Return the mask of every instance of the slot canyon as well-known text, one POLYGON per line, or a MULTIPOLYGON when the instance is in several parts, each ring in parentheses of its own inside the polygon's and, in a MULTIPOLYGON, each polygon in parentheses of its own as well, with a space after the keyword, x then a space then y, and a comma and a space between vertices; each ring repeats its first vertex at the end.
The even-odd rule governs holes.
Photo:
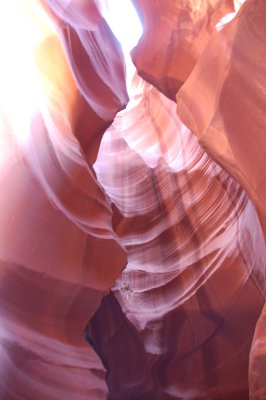
POLYGON ((266 0, 100 0, 9 0, 0 4, 0 387, 0 400, 266 400, 266 96, 266 0))

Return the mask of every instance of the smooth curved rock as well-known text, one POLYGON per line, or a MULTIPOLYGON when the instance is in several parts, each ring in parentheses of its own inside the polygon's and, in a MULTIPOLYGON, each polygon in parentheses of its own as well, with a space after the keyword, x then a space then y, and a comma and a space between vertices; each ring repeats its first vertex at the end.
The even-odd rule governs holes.
POLYGON ((264 399, 266 396, 266 383, 265 379, 266 373, 266 351, 265 347, 266 337, 266 306, 264 306, 263 310, 257 324, 253 341, 250 356, 249 378, 250 384, 250 400, 264 399))
MULTIPOLYGON (((248 190, 262 215, 264 211, 264 192, 259 192, 260 181, 264 184, 263 102, 264 2, 248 0, 239 13, 228 25, 220 18, 233 10, 233 0, 190 1, 135 1, 144 20, 144 36, 132 55, 141 74, 172 99, 183 83, 177 101, 180 114, 188 126, 182 124, 176 113, 176 104, 135 75, 131 91, 134 95, 126 110, 115 116, 127 103, 124 62, 120 47, 100 13, 102 1, 108 6, 108 0, 39 0, 49 10, 43 22, 38 2, 31 0, 14 0, 6 6, 18 5, 16 12, 21 49, 16 47, 18 33, 9 48, 3 45, 1 62, 10 65, 10 93, 5 93, 12 113, 0 102, 0 345, 1 352, 0 398, 4 400, 94 400, 111 399, 166 400, 175 399, 238 400, 263 398, 265 394, 265 243, 254 206, 243 189, 222 167, 215 163, 198 143, 198 137, 212 156, 248 190), (34 65, 32 77, 27 72, 23 56, 28 57, 34 65), (23 54, 24 37, 35 45, 23 54), (19 124, 25 115, 30 117, 27 125, 19 124), (239 98, 242 90, 241 83, 249 96, 239 98), (19 98, 21 102, 21 112, 15 113, 19 98), (36 29, 28 29, 33 18, 36 29), (20 54, 15 61, 9 54, 20 54), (108 128, 101 144, 102 133, 108 128), (32 103, 26 98, 33 94, 32 103)), ((12 33, 13 25, 4 31, 1 24, 1 34, 12 33)))
POLYGON ((175 114, 175 104, 168 100, 155 89, 146 84, 142 88, 143 92, 129 108, 117 116, 113 125, 104 135, 95 167, 98 179, 113 204, 114 213, 113 227, 127 251, 128 265, 90 323, 88 331, 106 368, 110 399, 248 399, 248 381, 249 353, 257 320, 264 304, 265 287, 259 290, 255 282, 260 284, 265 268, 265 248, 262 234, 255 210, 247 196, 236 182, 213 161, 208 156, 198 144, 196 138, 179 120, 175 114), (141 372, 137 366, 142 366, 141 372))
MULTIPOLYGON (((7 400, 20 400, 97 399, 106 398, 105 371, 99 359, 86 341, 83 332, 88 321, 98 308, 102 299, 126 264, 125 252, 118 243, 112 228, 112 212, 110 203, 96 180, 95 173, 91 165, 98 151, 97 146, 90 134, 94 135, 98 121, 101 128, 107 123, 98 117, 91 125, 84 140, 91 143, 86 154, 84 143, 78 141, 84 133, 81 121, 88 123, 90 117, 96 115, 80 94, 59 40, 54 30, 47 27, 44 35, 34 49, 36 72, 32 79, 40 90, 41 102, 34 104, 28 123, 29 130, 28 135, 22 139, 20 133, 25 127, 18 127, 14 118, 1 111, 0 228, 0 333, 1 359, 0 398, 7 400)), ((26 12, 30 11, 28 2, 24 2, 26 12)), ((121 87, 125 88, 125 82, 121 79, 121 87)), ((39 14, 33 14, 38 23, 39 14)))
POLYGON ((265 50, 266 36, 265 22, 266 10, 265 2, 249 0, 245 2, 236 17, 219 32, 213 36, 193 72, 177 96, 177 105, 178 114, 186 125, 196 134, 200 142, 212 157, 217 161, 240 183, 250 195, 256 206, 265 232, 266 204, 266 191, 265 158, 266 147, 265 134, 266 118, 264 110, 266 81, 265 76, 265 62, 266 54, 265 50))
POLYGON ((144 33, 138 45, 132 52, 133 61, 138 71, 139 75, 155 86, 166 95, 174 101, 176 93, 189 76, 215 28, 218 21, 225 15, 234 11, 234 2, 231 0, 161 0, 157 1, 149 0, 133 0, 136 6, 144 25, 144 33))
POLYGON ((112 122, 117 112, 124 108, 129 100, 126 87, 124 58, 122 54, 121 46, 102 17, 93 1, 88 2, 53 0, 47 0, 47 4, 55 14, 56 22, 71 70, 67 72, 68 76, 73 74, 77 88, 67 89, 65 83, 61 81, 59 71, 60 62, 57 55, 59 44, 56 49, 51 48, 51 44, 43 45, 44 49, 40 49, 41 56, 39 62, 39 69, 43 70, 43 65, 51 63, 43 71, 44 77, 48 75, 50 80, 54 79, 55 72, 54 65, 57 69, 56 78, 57 96, 62 96, 68 89, 68 96, 74 97, 71 103, 71 116, 72 128, 90 162, 95 162, 102 134, 112 122), (44 59, 48 50, 48 62, 44 59), (57 63, 53 64, 56 58, 57 63))

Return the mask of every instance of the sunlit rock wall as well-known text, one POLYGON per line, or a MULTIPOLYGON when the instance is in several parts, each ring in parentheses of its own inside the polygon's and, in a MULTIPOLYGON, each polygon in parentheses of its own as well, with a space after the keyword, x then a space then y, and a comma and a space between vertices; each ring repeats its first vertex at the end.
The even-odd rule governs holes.
MULTIPOLYGON (((36 76, 31 76, 27 84, 30 89, 31 80, 40 87, 41 101, 32 109, 26 137, 21 139, 24 127, 15 125, 16 113, 7 114, 4 108, 1 115, 0 226, 0 257, 1 261, 0 300, 0 341, 1 351, 0 400, 102 399, 106 397, 105 371, 99 359, 84 338, 85 326, 100 304, 103 296, 110 288, 126 264, 126 254, 117 241, 112 228, 112 214, 111 205, 97 181, 92 165, 96 157, 103 129, 110 124, 116 112, 123 108, 128 99, 125 83, 123 57, 116 40, 102 19, 86 33, 86 48, 84 60, 80 57, 78 67, 81 75, 71 73, 76 63, 75 57, 68 63, 65 52, 69 43, 60 42, 56 27, 50 27, 35 8, 35 4, 25 1, 16 3, 21 13, 20 18, 26 22, 21 28, 28 29, 29 21, 38 26, 44 25, 43 32, 33 50, 36 76), (83 90, 90 98, 88 82, 82 88, 78 78, 84 80, 83 71, 88 60, 93 58, 89 51, 98 53, 97 67, 106 70, 106 75, 97 74, 96 65, 90 67, 91 89, 96 95, 88 102, 84 99, 83 90), (26 15, 30 12, 34 15, 28 21, 26 15), (66 46, 64 52, 62 43, 66 46)), ((80 51, 81 42, 73 40, 71 47, 72 51, 80 51)), ((62 22, 65 30, 73 29, 67 22, 62 22)), ((53 16, 61 34, 62 24, 53 16)), ((24 95, 27 102, 27 90, 24 95)), ((20 106, 23 111, 23 101, 20 106)))
POLYGON ((132 52, 132 57, 140 75, 158 88, 166 95, 174 100, 176 93, 189 76, 214 30, 217 23, 224 16, 234 11, 235 9, 233 0, 159 0, 155 2, 151 0, 133 0, 138 10, 143 21, 145 31, 138 45, 132 52))
POLYGON ((264 107, 265 101, 265 88, 266 84, 264 67, 266 54, 265 50, 266 32, 265 24, 266 12, 266 4, 262 1, 246 1, 235 18, 218 33, 213 35, 193 72, 177 96, 178 112, 184 122, 192 129, 211 156, 217 160, 247 190, 257 207, 265 233, 266 204, 265 197, 266 184, 265 169, 265 129, 266 119, 264 107))
POLYGON ((220 0, 134 1, 143 23, 145 33, 131 55, 138 72, 149 84, 136 75, 127 94, 124 58, 119 43, 100 13, 112 4, 112 0, 39 0, 13 0, 1 8, 1 39, 2 65, 0 107, 0 330, 0 400, 166 399, 253 400, 266 398, 265 305, 265 152, 264 135, 266 8, 263 0, 231 1, 220 0), (3 23, 13 18, 14 25, 3 23))
POLYGON ((103 302, 89 326, 89 333, 108 372, 107 379, 111 399, 199 399, 247 399, 249 391, 248 378, 249 354, 256 323, 264 303, 262 282, 265 265, 265 251, 263 239, 254 207, 241 187, 207 155, 199 145, 195 136, 180 121, 176 115, 174 104, 149 85, 142 85, 141 94, 129 103, 129 108, 118 116, 110 129, 105 133, 95 167, 98 179, 114 205, 113 227, 127 251, 128 265, 116 282, 111 293, 103 302))

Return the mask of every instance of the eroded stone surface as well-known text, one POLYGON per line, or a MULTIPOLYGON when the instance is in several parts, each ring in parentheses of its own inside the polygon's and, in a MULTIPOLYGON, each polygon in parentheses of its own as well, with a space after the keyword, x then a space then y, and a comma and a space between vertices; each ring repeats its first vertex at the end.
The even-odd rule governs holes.
POLYGON ((42 0, 53 26, 42 20, 34 2, 21 0, 16 4, 32 11, 20 17, 41 27, 33 51, 37 80, 42 102, 36 100, 30 116, 29 135, 25 140, 20 138, 15 114, 9 115, 3 106, 0 116, 0 340, 1 352, 0 397, 4 400, 52 400, 119 399, 168 400, 172 399, 245 400, 249 395, 254 400, 265 398, 265 248, 262 232, 255 209, 244 188, 255 204, 263 226, 265 214, 264 72, 265 34, 265 6, 263 1, 248 0, 228 25, 227 17, 243 0, 162 1, 134 0, 144 23, 144 36, 133 52, 133 59, 141 75, 172 100, 177 96, 177 106, 156 89, 135 76, 131 90, 133 96, 126 110, 116 116, 128 101, 125 79, 125 68, 120 46, 100 14, 102 0, 89 1, 42 0), (216 30, 216 23, 225 15, 216 30))

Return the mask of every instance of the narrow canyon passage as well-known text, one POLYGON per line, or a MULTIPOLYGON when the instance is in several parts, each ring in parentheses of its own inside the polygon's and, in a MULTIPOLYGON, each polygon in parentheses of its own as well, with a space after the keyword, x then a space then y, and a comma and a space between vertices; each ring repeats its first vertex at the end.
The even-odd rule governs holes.
POLYGON ((266 194, 265 190, 266 74, 266 6, 264 0, 11 0, 0 5, 0 337, 0 400, 227 400, 266 399, 266 343, 265 276, 266 265, 265 238, 266 194))

